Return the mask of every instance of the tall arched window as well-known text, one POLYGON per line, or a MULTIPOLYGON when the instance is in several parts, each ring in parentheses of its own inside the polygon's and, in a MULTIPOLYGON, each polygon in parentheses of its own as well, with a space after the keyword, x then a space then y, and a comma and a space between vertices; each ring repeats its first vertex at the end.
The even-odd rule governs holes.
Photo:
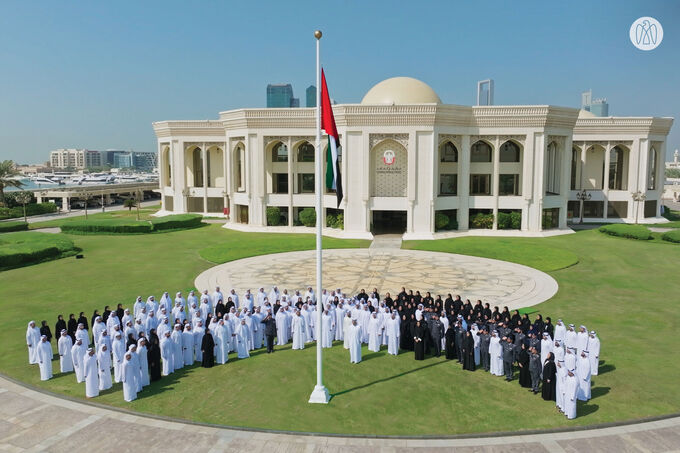
POLYGON ((625 158, 624 151, 620 146, 616 146, 610 150, 609 179, 608 184, 609 190, 625 190, 626 188, 624 183, 625 179, 625 158))
POLYGON ((239 145, 235 148, 234 153, 235 165, 234 169, 235 183, 236 191, 241 192, 245 192, 245 150, 242 145, 239 145))
POLYGON ((458 151, 454 144, 447 140, 441 147, 441 153, 440 162, 449 162, 453 163, 458 162, 458 151))
POLYGON ((195 148, 192 153, 193 161, 193 165, 194 187, 202 187, 204 179, 203 170, 203 165, 202 152, 200 148, 195 148))
POLYGON ((654 147, 651 147, 648 154, 647 189, 650 190, 656 190, 657 182, 657 153, 654 147))
POLYGON ((580 183, 577 188, 577 176, 578 168, 580 160, 580 151, 575 145, 572 149, 571 167, 570 180, 570 186, 571 190, 575 190, 580 189, 580 183))
POLYGON ((546 149, 544 165, 545 173, 545 194, 558 195, 560 192, 560 173, 561 169, 559 148, 555 142, 551 142, 546 149))
POLYGON ((491 146, 487 143, 481 140, 474 143, 471 147, 471 156, 470 158, 471 162, 484 163, 488 163, 492 161, 492 150, 491 146))
POLYGON ((518 145, 512 141, 507 141, 501 145, 499 158, 500 162, 520 162, 520 149, 518 145))
POLYGON ((309 143, 310 142, 305 142, 298 147, 297 154, 297 162, 314 162, 315 151, 314 146, 309 143))

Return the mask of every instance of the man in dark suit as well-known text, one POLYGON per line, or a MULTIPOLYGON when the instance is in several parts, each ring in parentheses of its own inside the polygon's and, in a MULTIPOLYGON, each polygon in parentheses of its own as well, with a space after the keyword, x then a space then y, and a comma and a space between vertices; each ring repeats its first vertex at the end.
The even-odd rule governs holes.
POLYGON ((267 353, 270 353, 274 352, 274 339, 277 333, 276 321, 272 316, 271 311, 268 311, 267 316, 260 322, 265 325, 264 332, 266 338, 267 348, 267 353))

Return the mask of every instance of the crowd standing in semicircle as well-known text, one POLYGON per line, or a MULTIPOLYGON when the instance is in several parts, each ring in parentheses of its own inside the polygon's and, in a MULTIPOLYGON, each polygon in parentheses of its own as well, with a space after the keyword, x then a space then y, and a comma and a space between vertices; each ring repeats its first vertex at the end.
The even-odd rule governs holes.
MULTIPOLYGON (((474 371, 478 368, 511 382, 518 368, 520 385, 556 404, 557 409, 570 419, 576 417, 576 400, 588 401, 591 396, 591 376, 598 374, 600 341, 595 332, 581 325, 577 332, 572 323, 567 326, 559 319, 556 324, 538 314, 533 322, 517 310, 511 314, 507 307, 500 311, 478 300, 475 305, 450 294, 444 299, 403 288, 394 300, 389 292, 381 299, 376 287, 369 295, 363 290, 350 297, 339 289, 321 294, 321 330, 317 325, 317 296, 310 286, 303 295, 298 289, 291 294, 274 286, 268 294, 261 287, 255 295, 249 289, 240 297, 233 288, 225 297, 218 286, 211 295, 206 289, 199 297, 193 289, 185 299, 179 291, 173 300, 166 291, 158 302, 152 295, 145 301, 139 296, 130 310, 119 303, 115 311, 106 306, 102 314, 95 310, 89 323, 82 311, 77 319, 72 313, 67 324, 59 314, 55 329, 61 373, 74 372, 78 383, 85 382, 86 397, 91 398, 112 387, 113 382, 122 383, 124 400, 133 401, 146 385, 196 362, 207 368, 228 362, 231 351, 240 359, 248 358, 251 351, 265 347, 273 354, 275 345, 282 346, 292 341, 292 350, 304 349, 306 343, 317 341, 317 332, 321 332, 321 346, 328 349, 338 340, 349 350, 351 363, 361 363, 361 345, 368 344, 368 351, 378 352, 385 345, 389 355, 397 355, 402 351, 413 351, 416 361, 430 355, 458 361, 464 370, 474 371)), ((29 364, 39 364, 41 380, 52 379, 52 333, 44 320, 40 329, 30 320, 26 334, 29 364)))

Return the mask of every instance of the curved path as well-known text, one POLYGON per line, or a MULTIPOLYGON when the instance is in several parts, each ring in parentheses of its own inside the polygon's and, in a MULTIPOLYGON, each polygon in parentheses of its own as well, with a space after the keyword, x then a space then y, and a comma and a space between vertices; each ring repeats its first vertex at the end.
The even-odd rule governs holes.
MULTIPOLYGON (((376 286, 382 295, 389 291, 394 296, 404 287, 431 291, 433 297, 439 294, 445 299, 447 293, 458 294, 473 301, 479 299, 492 305, 508 306, 510 310, 537 304, 551 298, 558 290, 557 282, 549 275, 529 267, 505 261, 439 252, 404 250, 397 248, 370 248, 366 249, 338 249, 324 250, 324 287, 331 289, 340 288, 347 294, 356 294, 363 288, 369 291, 376 286)), ((215 286, 220 286, 225 294, 233 287, 240 297, 248 288, 254 293, 262 286, 267 293, 276 284, 280 290, 287 288, 290 294, 315 284, 315 252, 311 250, 264 255, 237 260, 213 267, 200 274, 195 281, 195 288, 212 290, 215 286)))
POLYGON ((0 377, 0 451, 19 452, 66 452, 95 451, 102 453, 127 451, 154 452, 183 451, 195 453, 206 452, 338 452, 342 451, 363 452, 413 452, 417 451, 506 452, 657 452, 676 451, 680 446, 680 417, 642 423, 590 430, 497 437, 433 439, 370 438, 285 434, 237 430, 187 423, 176 420, 153 417, 57 397, 22 386, 0 377))

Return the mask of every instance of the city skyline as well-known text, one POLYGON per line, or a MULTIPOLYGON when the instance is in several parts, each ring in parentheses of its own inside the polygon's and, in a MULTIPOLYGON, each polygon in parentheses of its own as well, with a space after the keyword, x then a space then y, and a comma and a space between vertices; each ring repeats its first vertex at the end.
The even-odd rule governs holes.
MULTIPOLYGON (((384 78, 404 75, 420 79, 433 87, 444 103, 474 105, 477 80, 495 79, 495 105, 548 104, 579 108, 581 92, 590 89, 607 99, 613 116, 680 116, 680 95, 673 83, 680 41, 673 28, 680 17, 680 7, 666 2, 619 2, 615 6, 578 2, 565 6, 528 2, 510 11, 493 1, 483 12, 474 6, 436 2, 440 15, 413 5, 402 6, 403 14, 383 17, 385 1, 368 5, 346 4, 334 14, 332 22, 308 1, 291 11, 272 2, 267 7, 278 14, 262 17, 256 33, 246 21, 234 21, 224 28, 224 18, 258 13, 254 6, 213 4, 188 7, 178 2, 95 4, 81 2, 55 7, 10 1, 0 6, 0 37, 5 44, 0 54, 5 69, 0 74, 0 84, 6 91, 0 110, 4 140, 0 158, 29 164, 44 161, 50 150, 61 148, 120 148, 156 152, 152 121, 216 117, 215 112, 236 108, 264 106, 263 86, 281 80, 303 89, 314 82, 314 28, 323 29, 322 60, 337 103, 358 103, 369 88, 384 78), (636 18, 647 15, 656 17, 665 28, 664 42, 656 49, 647 53, 634 48, 628 39, 628 28, 636 18), (202 23, 206 33, 178 32, 184 23, 202 23), (282 29, 275 24, 295 19, 296 27, 282 29)), ((680 144, 680 133, 675 126, 669 136, 666 160, 680 144)))

